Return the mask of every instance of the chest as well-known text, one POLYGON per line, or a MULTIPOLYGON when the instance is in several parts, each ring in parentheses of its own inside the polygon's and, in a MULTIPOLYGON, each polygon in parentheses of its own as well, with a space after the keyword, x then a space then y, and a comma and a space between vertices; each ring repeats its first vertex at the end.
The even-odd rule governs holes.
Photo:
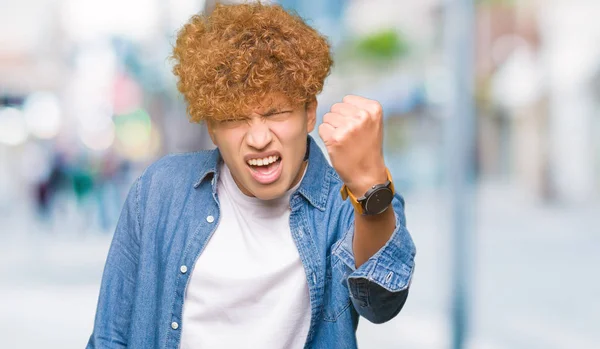
POLYGON ((244 210, 229 200, 221 200, 219 219, 215 228, 206 243, 196 261, 191 283, 198 286, 213 285, 217 288, 221 287, 244 288, 248 289, 260 284, 278 285, 286 282, 298 284, 305 280, 300 254, 292 233, 292 229, 290 225, 290 209, 285 209, 267 214, 258 210, 244 210))

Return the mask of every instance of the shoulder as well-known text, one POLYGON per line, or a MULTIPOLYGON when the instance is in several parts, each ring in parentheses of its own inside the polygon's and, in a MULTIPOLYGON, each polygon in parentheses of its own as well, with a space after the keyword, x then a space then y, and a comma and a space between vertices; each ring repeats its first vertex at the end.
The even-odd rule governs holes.
POLYGON ((139 178, 140 184, 144 189, 173 189, 184 186, 192 187, 199 181, 201 177, 211 166, 211 160, 214 156, 214 150, 204 150, 204 151, 170 154, 163 157, 151 164, 143 173, 139 178))

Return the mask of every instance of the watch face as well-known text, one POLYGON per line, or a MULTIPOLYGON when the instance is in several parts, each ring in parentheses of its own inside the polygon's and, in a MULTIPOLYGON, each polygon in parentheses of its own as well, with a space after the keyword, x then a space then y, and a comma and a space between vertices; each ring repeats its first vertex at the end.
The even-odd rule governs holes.
POLYGON ((369 214, 375 215, 384 212, 389 206, 393 199, 393 192, 389 188, 385 187, 384 188, 380 188, 373 192, 367 199, 365 203, 365 211, 369 214))

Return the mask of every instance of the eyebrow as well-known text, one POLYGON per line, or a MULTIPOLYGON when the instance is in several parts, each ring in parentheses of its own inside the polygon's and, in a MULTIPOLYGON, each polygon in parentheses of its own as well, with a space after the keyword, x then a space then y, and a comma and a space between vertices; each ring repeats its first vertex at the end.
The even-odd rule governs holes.
POLYGON ((259 115, 266 116, 272 115, 278 113, 286 112, 291 111, 290 107, 284 106, 280 107, 272 107, 267 111, 259 115))

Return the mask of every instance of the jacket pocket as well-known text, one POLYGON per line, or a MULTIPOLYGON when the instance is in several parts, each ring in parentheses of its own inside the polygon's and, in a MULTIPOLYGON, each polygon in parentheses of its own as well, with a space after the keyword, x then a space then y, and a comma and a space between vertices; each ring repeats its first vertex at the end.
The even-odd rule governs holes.
POLYGON ((323 321, 334 322, 351 306, 350 294, 347 283, 347 276, 349 275, 350 271, 336 256, 331 257, 332 266, 327 269, 325 281, 324 310, 323 321))

